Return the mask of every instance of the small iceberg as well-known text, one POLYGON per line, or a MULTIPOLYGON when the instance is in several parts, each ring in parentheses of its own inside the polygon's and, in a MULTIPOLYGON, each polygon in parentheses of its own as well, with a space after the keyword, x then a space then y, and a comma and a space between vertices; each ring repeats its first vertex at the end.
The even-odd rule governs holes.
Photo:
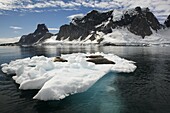
POLYGON ((1 65, 3 73, 9 74, 16 75, 12 77, 19 86, 19 89, 25 90, 30 89, 40 89, 38 93, 33 97, 33 99, 44 100, 44 101, 51 100, 58 100, 63 99, 68 96, 77 93, 83 92, 87 90, 102 77, 106 74, 111 71, 114 72, 123 72, 128 73, 133 72, 136 68, 133 61, 129 61, 125 59, 119 57, 113 54, 96 53, 92 54, 88 53, 87 54, 81 53, 76 53, 72 54, 61 55, 61 56, 62 57, 50 58, 42 56, 35 56, 31 58, 18 59, 14 61, 12 61, 8 64, 6 63, 1 65))

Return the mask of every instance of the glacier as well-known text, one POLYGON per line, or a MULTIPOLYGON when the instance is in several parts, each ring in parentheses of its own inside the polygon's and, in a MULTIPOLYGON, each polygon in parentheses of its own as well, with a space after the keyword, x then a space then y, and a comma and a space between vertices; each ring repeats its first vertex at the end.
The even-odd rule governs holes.
POLYGON ((14 61, 11 61, 8 65, 7 63, 1 64, 2 70, 5 73, 9 75, 15 75, 11 78, 18 84, 19 84, 19 89, 23 90, 34 89, 40 89, 37 94, 33 97, 33 99, 44 100, 44 101, 51 100, 60 100, 70 95, 83 92, 87 90, 101 78, 106 74, 109 72, 115 72, 119 73, 120 72, 129 73, 135 71, 136 67, 135 62, 124 59, 117 56, 113 54, 95 53, 92 54, 88 53, 72 53, 74 54, 69 54, 61 55, 61 59, 62 58, 67 60, 67 62, 54 62, 55 57, 35 56, 31 58, 18 59, 14 61), (85 57, 91 55, 101 55, 105 58, 114 62, 116 64, 100 64, 98 65, 91 62, 86 62, 90 58, 85 57))

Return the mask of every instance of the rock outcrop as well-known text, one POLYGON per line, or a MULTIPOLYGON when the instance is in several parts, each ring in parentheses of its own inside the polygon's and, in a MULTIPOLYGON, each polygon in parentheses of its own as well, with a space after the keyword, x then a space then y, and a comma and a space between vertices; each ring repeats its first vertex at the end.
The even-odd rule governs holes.
POLYGON ((158 21, 155 16, 154 16, 152 12, 151 13, 147 7, 146 9, 142 11, 143 10, 139 7, 136 7, 135 9, 137 12, 137 14, 130 25, 129 31, 137 35, 143 36, 141 37, 144 38, 145 36, 149 36, 153 33, 152 32, 151 28, 156 31, 160 29, 161 27, 160 23, 158 21))
POLYGON ((105 21, 107 21, 110 16, 111 18, 111 15, 113 11, 110 11, 105 13, 101 13, 95 10, 92 11, 82 18, 73 18, 72 22, 68 25, 65 25, 61 26, 57 37, 57 40, 63 40, 68 38, 69 36, 69 41, 75 40, 77 39, 84 40, 92 31, 96 31, 96 25, 98 25, 105 21))
POLYGON ((165 21, 165 23, 164 21, 165 26, 169 28, 170 26, 170 14, 165 21))
POLYGON ((161 25, 157 19, 151 11, 147 8, 140 9, 142 8, 138 7, 134 8, 136 9, 132 9, 124 11, 111 10, 106 12, 101 12, 94 10, 90 12, 85 16, 81 18, 73 18, 69 25, 68 24, 61 26, 57 37, 56 39, 59 40, 63 40, 68 39, 69 41, 76 40, 83 40, 87 38, 89 35, 89 39, 92 41, 96 39, 96 32, 102 32, 105 34, 111 33, 112 31, 112 29, 121 28, 128 28, 129 31, 134 34, 142 37, 145 38, 145 36, 149 36, 152 34, 152 30, 158 31, 161 27, 161 25), (121 13, 121 15, 119 14, 116 13, 121 13), (119 15, 119 17, 116 16, 119 15))
POLYGON ((49 32, 49 31, 45 24, 39 24, 38 23, 37 28, 34 33, 31 33, 27 35, 23 35, 19 41, 18 44, 21 45, 32 45, 40 43, 49 38, 54 35, 50 33, 49 32))

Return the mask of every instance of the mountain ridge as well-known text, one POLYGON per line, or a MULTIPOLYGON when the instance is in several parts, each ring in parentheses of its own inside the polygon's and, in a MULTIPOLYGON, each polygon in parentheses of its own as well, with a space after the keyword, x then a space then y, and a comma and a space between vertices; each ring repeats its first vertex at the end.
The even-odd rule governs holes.
MULTIPOLYGON (((160 29, 161 29, 162 26, 156 18, 153 13, 149 11, 149 8, 145 8, 141 9, 140 7, 136 7, 136 8, 122 12, 119 13, 122 13, 120 17, 115 19, 114 14, 115 16, 117 12, 114 12, 114 10, 102 13, 95 10, 92 11, 86 15, 82 18, 73 18, 72 22, 70 22, 69 26, 68 24, 61 26, 57 37, 57 40, 65 39, 69 37, 69 40, 72 41, 73 39, 77 39, 81 37, 80 41, 81 40, 85 39, 91 32, 95 33, 96 32, 102 32, 106 34, 111 33, 113 28, 114 29, 123 27, 127 27, 130 32, 137 35, 141 36, 144 38, 146 36, 150 36, 152 33, 152 29, 151 31, 150 27, 154 30, 156 31, 160 29), (104 23, 103 25, 101 24, 104 23)), ((89 39, 94 40, 94 37, 90 37, 89 39)), ((94 36, 94 35, 95 34, 91 35, 94 36)))
POLYGON ((118 38, 120 37, 120 39, 126 37, 130 37, 126 39, 128 40, 132 37, 138 37, 138 40, 145 40, 149 39, 148 36, 151 36, 160 31, 163 29, 168 28, 170 27, 170 14, 167 18, 164 23, 164 25, 159 23, 159 22, 155 15, 147 8, 145 8, 137 7, 133 9, 121 10, 111 10, 103 12, 97 11, 98 10, 93 10, 85 15, 86 16, 79 17, 81 16, 75 16, 69 24, 62 25, 57 35, 51 34, 45 24, 39 24, 38 23, 37 28, 34 32, 27 35, 23 35, 20 39, 19 42, 15 43, 15 45, 21 45, 19 46, 28 45, 35 45, 42 44, 52 37, 57 39, 53 41, 56 42, 64 43, 65 41, 69 42, 76 41, 76 42, 89 43, 87 42, 101 44, 105 45, 112 44, 113 44, 113 46, 116 39, 117 43, 122 43, 122 42, 118 42, 118 38), (125 35, 128 34, 127 36, 125 35))

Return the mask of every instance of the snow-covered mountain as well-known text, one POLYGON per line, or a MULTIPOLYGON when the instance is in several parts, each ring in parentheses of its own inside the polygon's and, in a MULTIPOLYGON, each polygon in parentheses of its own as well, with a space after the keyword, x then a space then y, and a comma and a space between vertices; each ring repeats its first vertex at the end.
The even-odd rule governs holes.
MULTIPOLYGON (((68 39, 62 40, 56 40, 56 37, 58 36, 54 36, 48 39, 41 44, 45 45, 49 45, 64 44, 79 44, 83 45, 92 44, 98 44, 97 39, 100 39, 101 36, 103 40, 100 43, 100 45, 115 45, 132 46, 142 46, 159 45, 170 44, 170 29, 164 29, 157 32, 155 32, 150 36, 146 36, 144 39, 140 36, 138 36, 132 33, 125 28, 122 29, 114 29, 112 32, 112 33, 105 34, 101 32, 97 32, 97 36, 96 40, 90 41, 92 40, 77 40, 69 41, 68 39)), ((88 36, 87 39, 89 38, 88 36)))
POLYGON ((18 43, 14 43, 17 45, 27 45, 50 44, 55 44, 62 43, 67 44, 65 43, 72 44, 89 44, 112 45, 140 45, 161 44, 170 43, 169 33, 170 31, 169 29, 170 25, 170 15, 169 15, 162 25, 156 17, 150 10, 149 8, 144 8, 136 7, 136 8, 124 10, 120 10, 116 9, 107 11, 101 11, 93 10, 85 15, 80 15, 71 16, 71 23, 67 24, 61 26, 59 32, 55 35, 51 33, 49 33, 49 31, 45 24, 38 24, 37 28, 34 32, 27 35, 23 35, 20 39, 18 43))
POLYGON ((150 8, 143 8, 137 7, 133 9, 123 10, 112 10, 104 12, 99 12, 101 11, 94 10, 88 13, 87 15, 83 16, 75 16, 70 23, 65 25, 61 26, 58 34, 56 38, 58 41, 66 43, 83 43, 81 44, 90 43, 95 43, 105 45, 139 45, 152 44, 167 43, 167 39, 165 35, 161 35, 161 31, 165 30, 169 25, 169 20, 167 19, 165 23, 165 25, 160 24, 156 17, 155 16, 149 9, 150 8))

